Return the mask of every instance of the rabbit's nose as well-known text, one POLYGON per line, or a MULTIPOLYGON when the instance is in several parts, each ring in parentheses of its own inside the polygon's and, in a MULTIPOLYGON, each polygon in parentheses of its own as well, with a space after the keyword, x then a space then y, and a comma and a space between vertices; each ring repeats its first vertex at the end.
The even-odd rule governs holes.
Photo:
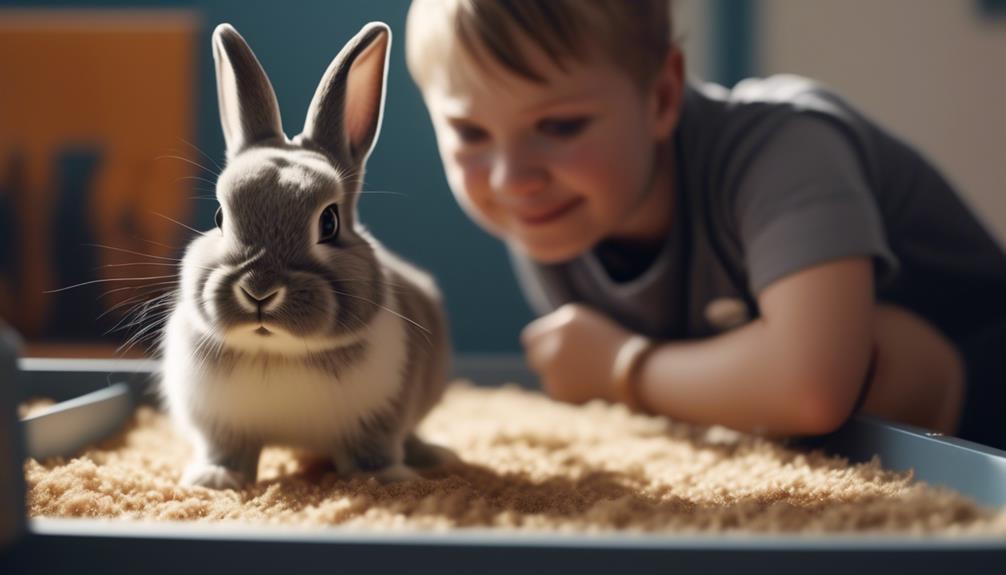
POLYGON ((282 302, 285 296, 286 288, 281 286, 266 290, 264 294, 243 285, 236 285, 235 294, 240 305, 250 312, 267 311, 271 311, 279 306, 282 302))

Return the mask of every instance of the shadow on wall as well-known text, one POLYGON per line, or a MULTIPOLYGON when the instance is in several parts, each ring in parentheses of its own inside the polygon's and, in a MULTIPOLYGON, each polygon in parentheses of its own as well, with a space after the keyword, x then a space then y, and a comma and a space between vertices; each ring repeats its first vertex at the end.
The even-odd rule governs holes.
POLYGON ((456 347, 461 351, 517 351, 517 332, 532 318, 511 275, 503 248, 466 219, 454 202, 446 184, 426 111, 404 65, 403 32, 408 0, 375 3, 249 2, 211 0, 204 2, 0 2, 0 77, 18 89, 0 92, 0 230, 0 315, 9 319, 42 354, 56 342, 108 342, 110 350, 148 324, 113 331, 130 321, 124 312, 172 288, 174 269, 170 259, 178 256, 193 231, 213 228, 213 184, 223 157, 209 37, 216 23, 231 21, 252 44, 275 85, 288 134, 298 132, 318 78, 345 41, 367 21, 384 20, 394 31, 382 135, 370 161, 364 190, 395 192, 367 195, 361 205, 361 221, 387 246, 435 274, 444 292, 456 347), (45 292, 84 282, 95 282, 53 294, 45 292))

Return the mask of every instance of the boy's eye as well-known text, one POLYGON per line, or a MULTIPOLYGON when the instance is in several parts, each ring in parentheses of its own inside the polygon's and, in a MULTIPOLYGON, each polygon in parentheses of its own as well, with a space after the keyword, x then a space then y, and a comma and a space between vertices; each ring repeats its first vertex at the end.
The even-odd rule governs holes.
POLYGON ((467 144, 473 144, 485 141, 488 137, 488 132, 484 129, 475 125, 467 123, 456 122, 452 124, 454 129, 461 141, 467 144))
POLYGON ((560 138, 569 138, 580 134, 590 124, 591 118, 584 116, 556 119, 546 119, 538 122, 538 128, 543 134, 560 138))

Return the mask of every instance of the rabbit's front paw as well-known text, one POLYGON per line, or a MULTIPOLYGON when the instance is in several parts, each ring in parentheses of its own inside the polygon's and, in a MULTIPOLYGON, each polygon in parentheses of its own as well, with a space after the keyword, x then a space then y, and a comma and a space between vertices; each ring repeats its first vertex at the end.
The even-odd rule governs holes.
POLYGON ((444 446, 424 441, 413 434, 406 440, 404 447, 405 461, 408 465, 421 468, 444 467, 453 467, 461 464, 462 460, 454 451, 444 446))
POLYGON ((228 489, 239 490, 249 482, 249 478, 243 473, 222 466, 204 462, 193 462, 186 469, 181 480, 182 485, 189 486, 199 486, 217 490, 228 489))
POLYGON ((382 483, 394 483, 421 479, 420 475, 404 464, 396 464, 384 468, 373 473, 373 476, 382 483))

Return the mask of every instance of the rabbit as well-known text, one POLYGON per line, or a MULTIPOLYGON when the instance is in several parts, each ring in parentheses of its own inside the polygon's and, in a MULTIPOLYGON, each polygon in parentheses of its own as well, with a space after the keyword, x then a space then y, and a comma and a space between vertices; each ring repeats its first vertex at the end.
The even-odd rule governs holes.
POLYGON ((302 133, 290 140, 283 134, 275 92, 261 65, 241 35, 229 24, 218 25, 212 36, 222 128, 225 136, 227 162, 216 183, 217 226, 190 242, 180 265, 180 289, 160 339, 160 393, 175 425, 190 437, 195 455, 181 477, 182 484, 232 490, 256 481, 259 454, 265 444, 285 445, 330 456, 340 476, 363 474, 385 482, 418 478, 412 466, 432 466, 458 461, 453 451, 421 440, 413 430, 444 394, 450 358, 450 342, 442 299, 432 277, 389 252, 357 221, 357 205, 364 168, 380 129, 391 31, 384 23, 375 22, 365 25, 329 65, 310 104, 302 133))

